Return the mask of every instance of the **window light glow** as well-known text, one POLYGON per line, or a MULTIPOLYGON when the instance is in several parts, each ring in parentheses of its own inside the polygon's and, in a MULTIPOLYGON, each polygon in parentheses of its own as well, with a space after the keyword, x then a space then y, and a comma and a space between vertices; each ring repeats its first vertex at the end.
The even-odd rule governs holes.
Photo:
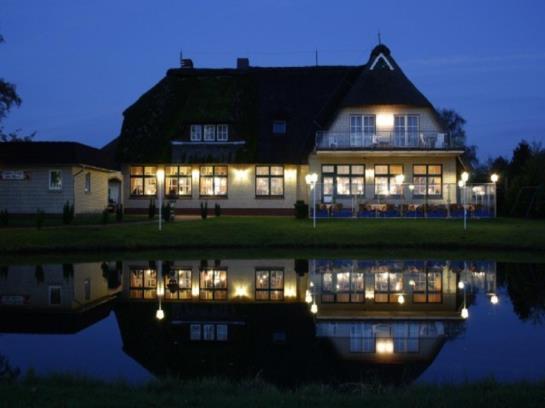
POLYGON ((164 169, 158 169, 156 173, 157 180, 159 184, 163 184, 165 177, 165 173, 164 169))
POLYGON ((236 288, 236 296, 239 297, 246 297, 247 295, 247 289, 244 287, 242 286, 240 286, 236 288))
POLYGON ((394 351, 394 343, 392 338, 377 338, 376 341, 376 352, 379 354, 392 354, 394 351))
POLYGON ((286 287, 285 290, 285 297, 288 298, 295 298, 296 296, 296 291, 294 287, 286 287))
POLYGON ((392 128, 394 124, 394 118, 393 114, 389 113, 378 113, 376 116, 376 124, 378 128, 392 128))

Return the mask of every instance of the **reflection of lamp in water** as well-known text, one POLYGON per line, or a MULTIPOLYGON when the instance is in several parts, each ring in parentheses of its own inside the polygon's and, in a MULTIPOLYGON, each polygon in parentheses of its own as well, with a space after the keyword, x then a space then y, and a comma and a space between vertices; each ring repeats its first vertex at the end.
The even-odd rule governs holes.
POLYGON ((309 290, 307 290, 305 296, 305 302, 309 304, 312 302, 312 296, 309 290))
POLYGON ((461 316, 463 319, 467 319, 469 317, 469 313, 467 307, 464 306, 461 311, 461 316))
POLYGON ((491 304, 495 305, 498 304, 499 300, 498 296, 496 294, 492 294, 490 298, 490 300, 491 304))
POLYGON ((318 310, 317 304, 314 301, 311 306, 310 310, 312 314, 317 314, 318 310))
POLYGON ((398 298, 398 302, 401 306, 402 305, 405 303, 405 299, 403 294, 400 294, 398 298))
POLYGON ((463 281, 459 281, 458 283, 458 287, 461 291, 462 290, 465 288, 465 285, 463 281))
POLYGON ((165 315, 163 310, 162 309, 160 305, 159 308, 156 312, 156 319, 160 320, 164 319, 165 315))
POLYGON ((164 319, 165 315, 162 309, 161 302, 164 295, 164 280, 162 270, 162 261, 158 260, 157 263, 157 282, 156 291, 158 302, 158 309, 156 312, 156 319, 160 320, 164 319))

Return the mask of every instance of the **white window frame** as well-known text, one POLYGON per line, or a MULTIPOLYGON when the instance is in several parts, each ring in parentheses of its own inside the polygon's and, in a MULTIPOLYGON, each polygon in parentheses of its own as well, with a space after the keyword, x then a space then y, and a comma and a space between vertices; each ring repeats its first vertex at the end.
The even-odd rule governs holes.
POLYGON ((203 133, 202 129, 202 125, 191 125, 191 133, 190 137, 192 142, 202 141, 202 133, 203 133))
POLYGON ((91 179, 92 177, 91 172, 87 172, 84 176, 84 192, 87 193, 91 193, 91 179))
POLYGON ((420 114, 394 114, 394 134, 398 142, 402 142, 402 146, 408 146, 415 147, 418 143, 418 137, 420 130, 420 114), (409 118, 416 118, 416 129, 409 125, 409 118), (403 124, 401 125, 396 124, 396 120, 400 118, 403 119, 403 124))
POLYGON ((50 169, 48 174, 48 178, 49 190, 52 191, 62 191, 62 186, 63 182, 62 171, 61 169, 50 169), (59 173, 59 185, 57 186, 53 186, 52 183, 52 175, 55 171, 59 173))
POLYGON ((350 114, 350 145, 354 147, 368 146, 373 143, 373 138, 376 134, 376 115, 372 114, 350 114))
POLYGON ((206 124, 208 125, 204 125, 203 138, 204 142, 214 142, 216 139, 216 126, 214 125, 206 124), (209 132, 211 131, 212 133, 209 132))
POLYGON ((228 125, 226 124, 219 124, 218 126, 217 124, 216 137, 218 142, 224 142, 228 141, 229 137, 229 132, 228 125))

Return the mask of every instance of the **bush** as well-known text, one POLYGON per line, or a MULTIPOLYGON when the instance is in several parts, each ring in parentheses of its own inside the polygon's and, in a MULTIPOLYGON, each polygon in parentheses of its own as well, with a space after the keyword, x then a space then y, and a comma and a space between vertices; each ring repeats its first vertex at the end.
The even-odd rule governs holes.
POLYGON ((216 217, 220 217, 221 215, 221 209, 220 205, 216 203, 214 206, 214 212, 216 217))
POLYGON ((105 208, 102 212, 102 224, 107 224, 109 221, 109 212, 108 208, 105 208))
POLYGON ((148 217, 149 219, 153 219, 155 215, 156 211, 155 201, 154 199, 150 199, 148 209, 148 217))
POLYGON ((63 224, 67 225, 72 223, 74 219, 74 207, 73 203, 72 206, 69 201, 66 201, 66 202, 63 207, 63 214, 62 218, 63 220, 63 224))
POLYGON ((208 211, 208 206, 207 202, 201 202, 200 205, 200 211, 201 217, 203 220, 207 219, 208 211))
POLYGON ((169 204, 171 203, 167 203, 163 205, 162 210, 162 217, 165 223, 171 221, 172 217, 173 210, 171 205, 169 204))
POLYGON ((37 229, 41 229, 43 226, 45 218, 45 214, 43 210, 39 209, 37 209, 35 219, 37 229))
POLYGON ((309 208, 307 204, 302 200, 297 200, 294 206, 295 210, 295 218, 298 219, 304 219, 308 218, 308 212, 309 208))
POLYGON ((9 222, 9 214, 7 209, 0 211, 0 225, 3 226, 7 226, 9 222))
POLYGON ((118 204, 116 207, 115 213, 116 215, 116 221, 118 222, 122 222, 123 220, 124 213, 123 210, 123 206, 122 204, 118 204))

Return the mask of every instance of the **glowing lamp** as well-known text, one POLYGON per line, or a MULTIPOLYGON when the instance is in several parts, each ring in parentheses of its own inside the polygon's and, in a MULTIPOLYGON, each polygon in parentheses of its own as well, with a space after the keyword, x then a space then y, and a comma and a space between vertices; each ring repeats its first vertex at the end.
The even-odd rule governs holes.
POLYGON ((316 183, 318 181, 318 177, 317 173, 310 173, 305 176, 306 185, 307 184, 313 187, 316 183))
POLYGON ((165 173, 163 169, 158 169, 156 173, 156 177, 159 184, 162 184, 164 181, 165 177, 165 173))
POLYGON ((469 177, 469 173, 464 171, 461 175, 461 178, 464 183, 468 181, 469 177))
POLYGON ((495 174, 492 174, 490 178, 493 183, 496 183, 499 179, 499 178, 498 174, 494 173, 495 174))
POLYGON ((467 319, 469 317, 469 313, 467 308, 465 307, 463 308, 462 308, 461 312, 461 316, 463 319, 467 319))
POLYGON ((409 190, 412 191, 414 190, 415 186, 412 184, 409 185, 409 190))
POLYGON ((416 284, 416 283, 412 278, 409 282, 409 285, 414 287, 416 284))
POLYGON ((458 183, 458 187, 463 188, 465 186, 465 182, 463 180, 459 180, 458 183))
POLYGON ((396 184, 400 185, 403 184, 404 180, 405 180, 405 176, 403 174, 399 174, 395 176, 395 180, 396 184))
POLYGON ((236 288, 236 296, 239 297, 245 297, 247 293, 245 288, 241 286, 240 286, 236 288))
POLYGON ((459 281, 458 284, 458 288, 462 290, 463 288, 464 290, 465 285, 463 281, 459 281))
POLYGON ((376 123, 377 127, 382 128, 392 128, 394 124, 394 118, 393 114, 389 113, 378 113, 376 117, 376 123))

